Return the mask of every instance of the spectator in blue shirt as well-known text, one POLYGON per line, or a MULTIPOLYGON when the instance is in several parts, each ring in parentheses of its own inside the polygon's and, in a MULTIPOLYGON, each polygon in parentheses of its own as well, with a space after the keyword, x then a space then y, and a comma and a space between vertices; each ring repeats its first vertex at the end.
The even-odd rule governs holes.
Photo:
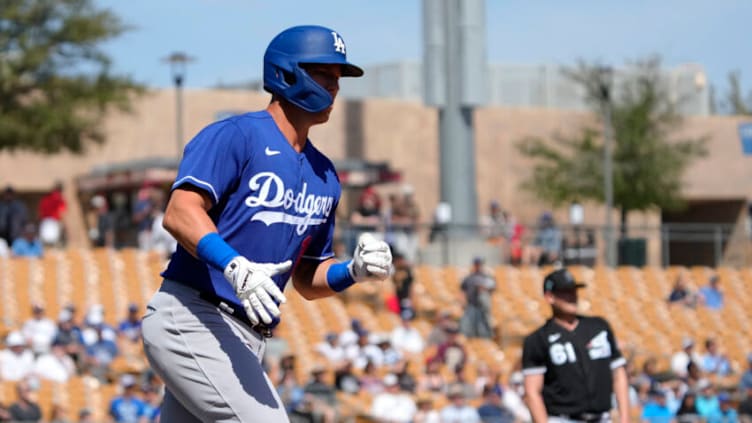
POLYGON ((660 390, 651 390, 646 404, 644 405, 641 417, 643 422, 656 423, 670 423, 673 419, 673 414, 667 404, 666 393, 660 390))
POLYGON ((721 376, 725 376, 731 374, 731 366, 727 357, 719 351, 719 348, 716 340, 712 338, 708 338, 705 342, 706 353, 701 358, 700 368, 706 373, 721 376))
POLYGON ((722 392, 718 394, 719 408, 719 414, 716 416, 709 416, 706 423, 735 423, 739 422, 739 416, 737 411, 732 404, 730 395, 726 392, 722 392))
POLYGON ((710 277, 708 285, 703 286, 699 291, 700 296, 705 307, 716 310, 721 309, 723 306, 724 301, 723 292, 720 291, 719 286, 720 279, 716 274, 710 277))
POLYGON ((700 384, 698 384, 699 393, 696 399, 696 407, 699 415, 707 420, 708 419, 719 416, 721 413, 719 400, 712 385, 709 381, 705 380, 700 384))
POLYGON ((743 373, 740 379, 740 383, 739 388, 740 392, 744 392, 748 389, 752 389, 752 353, 747 354, 747 359, 748 367, 743 373))
POLYGON ((24 226, 22 236, 15 239, 12 244, 11 248, 13 256, 22 257, 42 257, 43 251, 42 243, 38 237, 36 225, 29 223, 24 226))
POLYGON ((121 377, 121 386, 123 390, 122 394, 112 399, 110 403, 109 414, 116 423, 140 423, 146 421, 146 413, 147 409, 146 405, 136 394, 136 381, 134 375, 126 374, 121 377))
POLYGON ((140 342, 141 338, 141 317, 139 313, 139 306, 132 302, 128 307, 128 313, 126 318, 119 323, 118 328, 118 334, 133 342, 140 342))

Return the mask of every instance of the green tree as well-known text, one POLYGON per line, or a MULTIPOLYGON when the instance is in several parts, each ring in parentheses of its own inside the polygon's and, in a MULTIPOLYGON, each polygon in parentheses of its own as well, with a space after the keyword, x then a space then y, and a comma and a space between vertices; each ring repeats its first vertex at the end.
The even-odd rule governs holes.
POLYGON ((733 115, 752 115, 752 94, 751 92, 745 100, 740 83, 741 76, 739 71, 735 71, 728 74, 728 78, 729 90, 725 100, 726 106, 728 108, 728 112, 733 115))
POLYGON ((605 203, 603 161, 604 156, 603 117, 610 110, 612 126, 613 198, 615 207, 620 208, 622 233, 625 234, 628 212, 652 209, 678 209, 684 205, 681 192, 683 171, 692 160, 706 154, 706 137, 684 138, 675 136, 683 121, 676 109, 676 103, 669 98, 661 75, 659 58, 649 58, 632 64, 613 81, 611 73, 599 65, 580 62, 576 68, 565 70, 566 74, 583 88, 587 102, 596 118, 597 124, 585 124, 573 135, 554 134, 550 140, 530 136, 518 142, 517 147, 522 154, 534 159, 535 164, 530 178, 523 182, 523 187, 554 206, 586 201, 605 203))
POLYGON ((102 118, 109 108, 128 110, 132 95, 143 91, 142 87, 127 77, 112 75, 110 58, 99 48, 100 44, 123 33, 129 28, 110 11, 97 9, 90 0, 0 0, 0 150, 25 150, 46 153, 68 151, 81 154, 89 143, 102 143, 106 139, 100 125, 102 118))

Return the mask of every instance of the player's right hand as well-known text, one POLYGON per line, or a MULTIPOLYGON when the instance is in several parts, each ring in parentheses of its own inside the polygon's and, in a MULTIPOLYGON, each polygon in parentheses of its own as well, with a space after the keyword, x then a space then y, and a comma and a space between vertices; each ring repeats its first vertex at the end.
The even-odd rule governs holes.
POLYGON ((288 260, 282 263, 254 263, 242 256, 238 256, 231 260, 224 271, 225 278, 231 283, 247 314, 252 324, 256 325, 261 322, 268 324, 281 314, 277 304, 286 302, 286 298, 271 277, 277 274, 286 272, 291 268, 292 262, 288 260))

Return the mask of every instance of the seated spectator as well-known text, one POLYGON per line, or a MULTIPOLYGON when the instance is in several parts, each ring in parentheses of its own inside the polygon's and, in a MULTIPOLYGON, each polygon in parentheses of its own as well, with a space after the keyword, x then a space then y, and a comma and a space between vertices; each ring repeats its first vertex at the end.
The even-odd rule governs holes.
POLYGON ((752 389, 752 353, 749 353, 746 358, 747 362, 747 367, 741 376, 740 381, 739 388, 740 392, 744 392, 748 389, 752 389))
POLYGON ((345 392, 351 394, 357 394, 360 390, 360 381, 353 371, 352 361, 344 360, 335 371, 335 388, 339 391, 345 392))
POLYGON ((528 246, 525 252, 523 260, 523 264, 535 266, 548 265, 553 264, 561 259, 561 251, 563 236, 560 229, 555 224, 553 216, 550 212, 544 212, 539 220, 538 231, 532 244, 528 246))
POLYGON ((708 423, 716 423, 739 422, 739 415, 733 403, 730 395, 726 392, 721 392, 718 396, 719 405, 720 409, 720 415, 714 418, 708 418, 708 423))
POLYGON ((678 274, 667 300, 671 304, 680 304, 688 307, 693 308, 697 305, 697 295, 691 291, 686 272, 682 271, 678 274))
POLYGON ((717 341, 712 338, 708 338, 705 343, 706 353, 702 356, 700 364, 702 371, 710 375, 725 376, 730 374, 732 369, 728 358, 720 352, 717 341))
POLYGON ((409 394, 401 392, 397 376, 389 372, 383 379, 384 391, 374 396, 369 414, 378 421, 385 421, 397 423, 408 423, 412 421, 418 408, 409 394))
POLYGON ((519 369, 510 374, 508 385, 508 389, 503 390, 502 398, 503 406, 515 416, 516 421, 526 422, 531 421, 531 418, 529 410, 522 398, 524 397, 524 377, 519 369))
POLYGON ((700 288, 699 295, 701 303, 707 308, 715 310, 718 310, 722 308, 724 303, 724 299, 723 292, 719 289, 720 279, 716 274, 710 277, 708 284, 700 288))
POLYGON ((394 366, 394 373, 398 378, 398 382, 401 390, 405 392, 415 393, 417 386, 417 381, 415 377, 410 370, 410 362, 406 360, 402 360, 394 366))
POLYGON ((34 374, 42 379, 51 380, 55 382, 63 383, 76 374, 77 369, 74 361, 66 352, 65 345, 56 340, 52 345, 50 351, 37 357, 34 366, 34 374))
POLYGON ((380 351, 379 357, 381 362, 379 365, 388 367, 399 363, 402 359, 402 354, 391 345, 390 339, 387 334, 379 334, 374 343, 380 351))
POLYGON ((73 360, 78 368, 81 368, 83 356, 82 337, 81 329, 77 326, 73 320, 73 314, 68 308, 64 308, 60 312, 58 317, 57 334, 53 343, 60 343, 64 348, 66 352, 73 360))
POLYGON ((379 347, 370 342, 370 333, 364 330, 358 334, 358 339, 356 344, 351 346, 346 350, 345 355, 346 359, 353 361, 353 364, 356 369, 363 369, 368 362, 377 367, 380 367, 383 363, 383 352, 379 347))
POLYGON ((23 335, 18 331, 11 331, 6 338, 6 349, 0 351, 0 380, 15 381, 21 380, 32 374, 34 366, 34 355, 27 347, 23 335))
MULTIPOLYGON (((651 392, 655 393, 660 390, 660 385, 656 377, 657 371, 657 361, 655 357, 649 357, 643 362, 642 371, 634 377, 631 383, 637 387, 638 392, 644 393, 647 396, 642 398, 643 402, 650 399, 646 397, 649 396, 651 392)), ((660 391, 665 396, 665 392, 660 391)))
POLYGON ((675 414, 676 415, 677 423, 699 423, 702 419, 696 407, 696 394, 692 391, 687 391, 682 399, 679 407, 675 414))
POLYGON ((25 422, 23 423, 39 422, 43 419, 41 409, 37 401, 37 392, 39 388, 39 381, 33 378, 19 380, 16 386, 16 391, 17 397, 16 401, 11 404, 9 408, 10 419, 15 422, 25 422))
POLYGON ((43 247, 41 242, 38 237, 36 225, 32 223, 28 223, 24 226, 22 236, 15 239, 11 245, 11 251, 13 256, 20 257, 32 257, 41 258, 43 255, 43 247))
POLYGON ((440 414, 442 422, 452 422, 477 423, 481 421, 480 417, 477 410, 466 403, 465 390, 462 386, 456 385, 448 387, 447 396, 449 403, 441 409, 440 414))
POLYGON ((352 319, 351 321, 350 328, 342 332, 339 337, 339 345, 346 350, 353 345, 357 344, 360 334, 366 330, 358 319, 352 319))
POLYGON ((419 393, 421 392, 444 393, 447 384, 446 380, 440 370, 441 368, 441 362, 434 360, 427 360, 423 375, 419 375, 417 389, 419 393))
POLYGON ((277 385, 277 391, 280 399, 292 421, 295 421, 299 419, 307 421, 312 421, 313 416, 309 407, 305 400, 305 393, 303 388, 298 382, 294 372, 289 372, 285 374, 277 385))
POLYGON ((336 391, 333 385, 325 381, 326 370, 324 366, 316 365, 311 371, 311 378, 308 383, 304 386, 304 392, 311 402, 313 406, 313 415, 316 420, 327 422, 336 422, 338 401, 336 395, 336 391))
POLYGON ((647 401, 643 407, 641 417, 642 422, 654 423, 672 423, 673 415, 667 405, 666 393, 658 389, 654 389, 649 392, 647 401))
POLYGON ((748 387, 740 393, 743 395, 742 399, 739 404, 738 413, 742 419, 750 419, 742 421, 752 421, 752 388, 748 387))
POLYGON ((699 364, 694 362, 695 361, 691 361, 687 366, 687 376, 682 379, 689 390, 699 390, 699 387, 708 382, 707 378, 706 378, 701 369, 699 364))
POLYGON ((144 414, 149 423, 153 423, 158 422, 161 414, 161 405, 163 400, 163 396, 158 388, 149 384, 144 384, 141 388, 145 406, 144 409, 144 414))
POLYGON ((118 326, 118 334, 128 340, 135 343, 141 341, 141 325, 142 325, 139 307, 136 303, 130 303, 127 312, 127 317, 120 322, 118 326))
POLYGON ((85 368, 91 375, 104 383, 108 383, 112 373, 111 365, 114 359, 120 354, 116 343, 102 335, 102 326, 97 327, 97 341, 85 348, 85 368))
POLYGON ((696 400, 696 407, 699 415, 706 420, 717 417, 721 413, 719 400, 714 388, 713 384, 708 381, 704 381, 698 385, 698 394, 696 400))
POLYGON ((359 379, 360 386, 363 391, 373 394, 376 394, 384 390, 382 378, 379 375, 378 370, 374 364, 369 361, 363 369, 362 373, 359 379))
POLYGON ((57 334, 57 325, 50 319, 45 316, 45 310, 43 306, 35 303, 32 307, 32 317, 23 324, 22 332, 27 342, 30 346, 35 355, 43 354, 49 352, 52 343, 57 334))
POLYGON ((84 324, 82 330, 82 341, 84 346, 87 347, 94 343, 99 341, 100 337, 113 342, 117 342, 117 330, 104 321, 104 307, 100 304, 94 304, 88 309, 84 319, 84 324))
POLYGON ((412 423, 441 423, 441 417, 438 411, 434 407, 432 394, 418 394, 416 400, 416 412, 412 423))
POLYGON ((135 377, 129 374, 124 374, 120 380, 120 386, 122 390, 121 394, 111 399, 109 407, 108 414, 114 422, 121 423, 137 423, 143 421, 146 417, 146 404, 137 394, 137 385, 135 377))
POLYGON ((447 336, 448 336, 444 343, 440 344, 437 348, 436 353, 430 360, 436 360, 443 364, 449 369, 454 369, 458 367, 464 367, 467 360, 467 353, 464 345, 460 340, 459 325, 452 325, 446 329, 447 336))
POLYGON ((314 347, 315 351, 330 363, 337 365, 345 359, 345 350, 339 344, 339 338, 337 334, 332 331, 325 336, 325 340, 314 347))
POLYGON ((484 387, 482 394, 483 400, 482 404, 478 407, 477 411, 480 418, 483 423, 513 423, 515 419, 514 415, 504 407, 500 393, 490 385, 484 387))
POLYGON ((414 312, 410 309, 405 309, 400 314, 400 320, 401 324, 393 329, 390 335, 391 345, 399 351, 405 354, 410 355, 418 354, 424 351, 425 345, 424 341, 419 331, 413 326, 412 321, 414 317, 414 312))
POLYGON ((677 352, 672 355, 670 366, 671 366, 671 370, 676 377, 685 378, 687 375, 688 364, 692 361, 698 364, 701 360, 701 357, 694 351, 695 344, 694 340, 686 336, 682 341, 682 350, 677 352))
POLYGON ((457 325, 458 324, 457 320, 453 317, 451 312, 447 310, 442 310, 437 313, 436 318, 428 335, 426 341, 426 346, 428 347, 437 346, 444 343, 448 337, 447 330, 448 329, 457 325))

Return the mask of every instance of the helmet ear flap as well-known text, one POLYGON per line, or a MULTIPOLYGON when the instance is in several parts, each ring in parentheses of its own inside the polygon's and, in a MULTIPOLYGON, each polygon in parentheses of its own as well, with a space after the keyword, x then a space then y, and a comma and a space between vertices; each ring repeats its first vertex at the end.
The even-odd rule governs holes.
POLYGON ((333 98, 328 92, 311 78, 302 68, 296 66, 293 70, 293 76, 296 82, 283 91, 282 96, 286 100, 300 108, 309 112, 319 112, 329 107, 333 102, 333 98))

